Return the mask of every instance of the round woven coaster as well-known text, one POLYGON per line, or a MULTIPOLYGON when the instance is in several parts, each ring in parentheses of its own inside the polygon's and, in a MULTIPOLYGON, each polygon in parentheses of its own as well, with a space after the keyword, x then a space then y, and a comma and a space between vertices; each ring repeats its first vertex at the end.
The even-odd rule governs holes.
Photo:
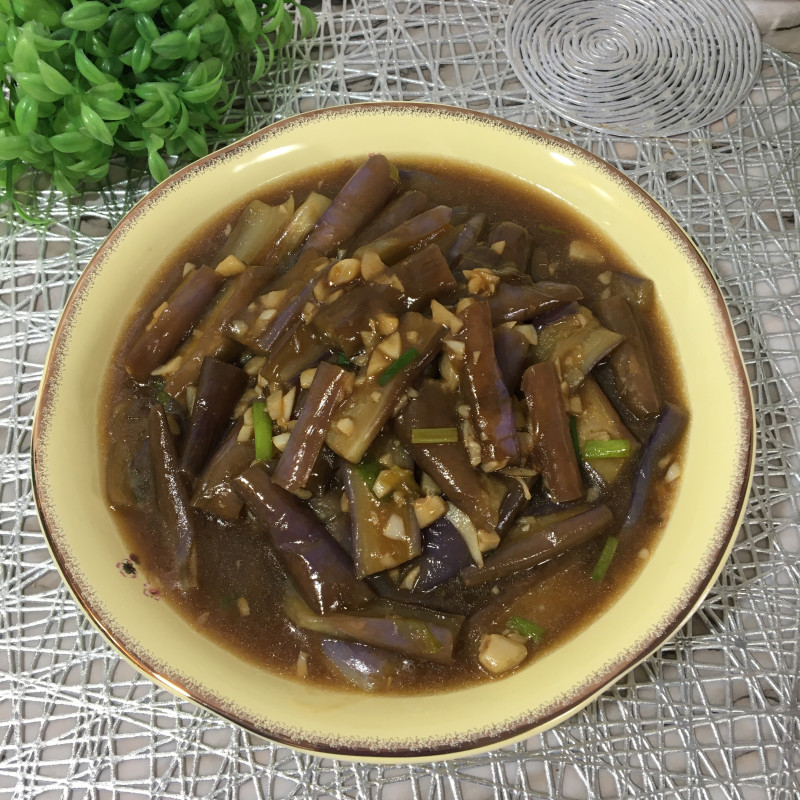
POLYGON ((761 42, 756 24, 741 0, 517 0, 509 15, 506 42, 509 58, 520 80, 542 104, 566 118, 596 130, 625 135, 675 135, 721 119, 747 96, 760 72, 761 42))

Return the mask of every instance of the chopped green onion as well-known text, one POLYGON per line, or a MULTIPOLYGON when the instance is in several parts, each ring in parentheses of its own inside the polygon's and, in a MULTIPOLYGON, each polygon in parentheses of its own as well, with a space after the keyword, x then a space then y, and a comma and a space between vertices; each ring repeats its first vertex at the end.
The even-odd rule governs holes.
POLYGON ((349 370, 353 370, 357 369, 356 364, 346 357, 346 356, 342 351, 337 355, 336 364, 344 368, 349 370))
POLYGON ((408 620, 408 632, 411 639, 416 641, 426 653, 433 654, 442 649, 443 645, 430 629, 427 624, 419 620, 408 620))
POLYGON ((599 559, 594 569, 591 574, 591 579, 598 583, 602 581, 611 563, 618 545, 618 540, 616 536, 609 536, 605 544, 599 559))
POLYGON ((429 444, 452 443, 458 442, 458 430, 454 427, 435 427, 431 428, 413 428, 411 434, 411 442, 415 444, 429 444))
POLYGON ((512 631, 533 640, 539 642, 544 636, 546 629, 536 623, 520 616, 511 616, 507 622, 507 627, 512 631))
POLYGON ((377 380, 379 386, 384 386, 390 382, 399 372, 415 360, 419 355, 418 350, 412 347, 407 350, 381 373, 377 380))
POLYGON ((253 402, 252 408, 254 440, 255 444, 255 458, 259 461, 270 461, 273 455, 273 429, 272 420, 265 410, 265 405, 264 401, 258 400, 253 402))
POLYGON ((370 489, 372 488, 379 474, 383 468, 381 464, 374 460, 365 460, 357 464, 355 468, 370 489))
POLYGON ((627 457, 630 453, 630 441, 627 439, 612 439, 610 440, 589 440, 584 443, 584 455, 585 459, 627 457))
POLYGON ((568 232, 546 224, 539 224, 537 227, 541 230, 564 235, 568 232))
POLYGON ((569 420, 569 430, 572 443, 576 458, 579 464, 583 461, 580 446, 577 427, 577 415, 570 415, 569 420))

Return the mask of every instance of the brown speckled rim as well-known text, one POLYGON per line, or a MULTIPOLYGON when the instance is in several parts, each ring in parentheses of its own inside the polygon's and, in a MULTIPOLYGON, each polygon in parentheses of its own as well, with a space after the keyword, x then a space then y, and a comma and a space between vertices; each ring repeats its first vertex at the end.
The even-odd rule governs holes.
POLYGON ((107 238, 80 277, 69 298, 55 332, 47 359, 35 410, 31 459, 34 497, 39 518, 53 557, 71 593, 98 630, 135 668, 180 697, 186 698, 247 730, 281 744, 320 755, 371 761, 418 761, 441 757, 462 756, 512 742, 548 728, 577 712, 664 644, 695 612, 719 574, 735 540, 750 489, 755 453, 755 430, 753 405, 746 372, 730 318, 719 288, 705 260, 683 230, 641 187, 603 160, 577 146, 546 133, 480 112, 434 104, 412 103, 367 103, 316 110, 284 119, 181 169, 140 200, 107 238), (571 697, 559 699, 543 713, 521 717, 505 727, 455 740, 428 742, 412 747, 366 743, 334 743, 300 735, 284 736, 278 731, 263 730, 243 714, 231 712, 224 698, 207 691, 190 688, 157 668, 123 632, 109 627, 88 596, 80 576, 71 569, 54 533, 58 521, 47 505, 47 489, 39 480, 51 397, 42 388, 57 380, 63 344, 80 306, 91 285, 93 274, 113 247, 115 240, 165 193, 173 191, 194 173, 245 148, 252 148, 285 128, 331 116, 372 113, 407 115, 445 115, 478 124, 504 128, 572 154, 615 181, 663 224, 669 237, 683 244, 707 296, 712 298, 721 325, 738 399, 740 434, 743 450, 737 477, 738 495, 719 522, 716 546, 693 590, 673 616, 661 620, 647 639, 596 674, 589 683, 576 688, 571 697))

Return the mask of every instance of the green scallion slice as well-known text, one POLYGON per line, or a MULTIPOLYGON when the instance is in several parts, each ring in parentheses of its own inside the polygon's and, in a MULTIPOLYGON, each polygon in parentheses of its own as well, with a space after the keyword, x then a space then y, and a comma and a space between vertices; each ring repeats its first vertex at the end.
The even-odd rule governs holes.
POLYGON ((627 457, 630 453, 631 448, 629 439, 612 439, 610 440, 589 440, 585 442, 583 456, 587 459, 627 457))
POLYGON ((567 231, 545 224, 539 224, 537 227, 541 230, 549 232, 554 233, 565 235, 567 234, 567 231))
POLYGON ((411 434, 411 442, 415 444, 429 444, 452 443, 458 442, 458 430, 454 427, 435 427, 431 428, 413 428, 411 434))
POLYGON ((577 415, 569 415, 569 431, 573 447, 578 463, 581 464, 583 460, 581 453, 577 427, 577 415))
POLYGON ((605 543, 599 559, 594 569, 591 574, 591 579, 598 583, 602 581, 610 565, 616 551, 619 539, 615 536, 609 536, 605 543))
POLYGON ((346 355, 342 352, 338 353, 336 361, 337 365, 349 370, 353 370, 357 369, 356 364, 346 357, 346 355))
POLYGON ((265 401, 258 400, 253 402, 252 408, 254 440, 255 446, 255 459, 261 461, 270 461, 273 455, 273 428, 272 421, 265 409, 265 401))
POLYGON ((512 631, 535 641, 540 641, 543 637, 545 633, 545 628, 530 620, 519 616, 511 616, 507 622, 507 627, 512 631))
POLYGON ((370 489, 373 487, 378 475, 383 469, 382 465, 378 462, 374 460, 364 460, 354 467, 370 489))
POLYGON ((412 347, 408 349, 382 372, 378 378, 377 381, 380 386, 384 386, 390 382, 398 373, 414 361, 419 355, 418 349, 412 347))

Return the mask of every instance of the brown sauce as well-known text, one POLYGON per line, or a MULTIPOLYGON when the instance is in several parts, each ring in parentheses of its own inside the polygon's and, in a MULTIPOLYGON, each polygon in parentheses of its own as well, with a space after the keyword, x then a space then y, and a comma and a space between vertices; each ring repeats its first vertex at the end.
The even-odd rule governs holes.
MULTIPOLYGON (((251 516, 243 514, 236 521, 223 521, 201 512, 194 513, 199 587, 183 592, 172 584, 164 568, 171 560, 169 539, 157 508, 115 508, 123 535, 151 583, 156 584, 190 622, 243 657, 289 677, 349 687, 350 683, 328 667, 318 634, 296 628, 282 611, 287 578, 266 534, 251 516)), ((428 206, 441 204, 485 211, 491 225, 508 219, 526 228, 532 234, 536 277, 579 286, 589 309, 605 285, 598 277, 611 270, 636 274, 636 269, 579 216, 544 194, 490 174, 478 174, 460 165, 438 165, 422 162, 401 166, 404 189, 418 188, 428 194, 428 206), (568 259, 569 244, 576 239, 588 241, 606 257, 602 265, 587 266, 568 259)), ((601 536, 550 562, 525 572, 523 577, 533 588, 523 601, 509 601, 508 612, 535 618, 548 632, 540 645, 531 647, 529 659, 575 635, 583 626, 603 612, 630 582, 647 551, 655 547, 675 490, 661 481, 650 495, 643 519, 615 557, 613 567, 599 584, 589 577, 604 544, 601 536)), ((167 260, 157 279, 145 291, 118 349, 118 356, 108 370, 106 417, 100 421, 101 438, 108 448, 107 431, 124 418, 129 421, 130 431, 115 431, 115 437, 142 437, 142 420, 156 393, 152 386, 136 384, 122 368, 125 356, 150 319, 153 311, 178 283, 185 262, 214 265, 214 254, 224 242, 226 226, 233 225, 249 197, 222 214, 203 236, 181 245, 167 260)), ((392 678, 382 684, 382 691, 411 693, 439 691, 453 686, 491 678, 474 658, 480 636, 470 617, 515 581, 512 576, 466 591, 457 575, 430 593, 436 604, 468 617, 449 665, 393 656, 392 678)), ((660 399, 687 408, 671 339, 656 306, 647 316, 645 331, 660 399)), ((299 200, 312 188, 332 198, 357 165, 342 164, 321 175, 316 174, 269 191, 259 198, 271 205, 283 202, 291 190, 299 200)), ((629 459, 622 478, 602 495, 618 526, 627 510, 634 459, 629 459)), ((646 435, 652 423, 638 424, 634 418, 629 427, 639 438, 646 435)))

